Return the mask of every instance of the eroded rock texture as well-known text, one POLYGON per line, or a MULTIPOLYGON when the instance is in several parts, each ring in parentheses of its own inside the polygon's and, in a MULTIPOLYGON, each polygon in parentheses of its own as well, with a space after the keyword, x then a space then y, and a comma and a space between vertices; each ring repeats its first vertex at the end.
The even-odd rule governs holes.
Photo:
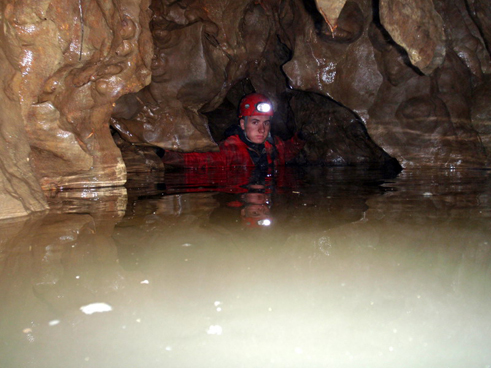
POLYGON ((277 42, 276 27, 278 23, 278 2, 194 1, 176 2, 154 1, 152 7, 154 14, 151 24, 155 48, 155 53, 152 65, 152 84, 136 95, 122 98, 116 106, 112 125, 127 140, 134 143, 144 142, 161 148, 185 151, 204 151, 217 147, 209 132, 207 120, 202 113, 211 111, 218 107, 232 86, 243 78, 251 78, 255 87, 271 94, 282 92, 284 88, 278 89, 281 78, 280 65, 273 56, 277 42), (272 68, 263 74, 263 68, 272 68))
POLYGON ((235 107, 242 93, 258 91, 268 94, 276 103, 275 132, 285 137, 307 126, 318 134, 307 145, 301 161, 321 163, 326 165, 367 162, 378 162, 383 155, 368 147, 378 146, 394 157, 406 168, 426 166, 449 167, 483 167, 487 159, 484 143, 485 121, 471 122, 471 110, 482 117, 484 107, 471 108, 477 90, 481 101, 489 98, 482 88, 490 71, 489 53, 486 47, 486 7, 477 1, 467 5, 464 0, 415 0, 400 2, 358 0, 342 1, 292 0, 288 1, 234 2, 226 0, 203 1, 152 1, 154 13, 151 24, 155 45, 152 83, 136 95, 124 96, 116 105, 111 124, 126 141, 182 151, 204 151, 216 148, 214 141, 223 138, 220 133, 235 120, 235 107), (323 95, 337 103, 302 105, 302 109, 317 111, 307 123, 304 111, 296 111, 289 101, 299 92, 323 95), (340 149, 327 128, 334 115, 338 127, 355 123, 360 134, 357 139, 343 138, 345 145, 353 149, 340 149), (350 113, 339 114, 339 105, 344 106, 350 113), (362 144, 358 144, 364 130, 368 132, 362 144))
POLYGON ((431 74, 436 68, 442 64, 445 56, 445 37, 443 25, 443 21, 440 15, 435 9, 432 0, 413 0, 409 1, 393 0, 380 0, 379 10, 381 23, 388 32, 394 41, 406 50, 410 60, 413 65, 426 74, 431 74))
POLYGON ((69 0, 1 0, 2 20, 2 93, 8 97, 2 104, 2 150, 9 152, 10 136, 18 137, 16 153, 2 156, 0 191, 10 204, 0 212, 18 214, 47 207, 39 189, 124 184, 126 170, 139 171, 162 168, 152 151, 157 147, 181 151, 205 151, 215 149, 227 126, 235 122, 236 105, 243 94, 254 91, 265 93, 274 101, 276 112, 273 132, 285 138, 300 130, 307 136, 307 145, 297 161, 302 164, 382 166, 396 159, 404 168, 437 167, 448 168, 487 167, 490 161, 490 82, 491 6, 487 0, 259 0, 236 1, 232 0, 69 0), (11 184, 20 176, 25 187, 11 184))
POLYGON ((120 153, 113 141, 108 125, 114 102, 122 95, 139 90, 150 82, 150 67, 152 43, 148 29, 149 20, 148 1, 132 1, 126 0, 110 1, 85 0, 75 1, 39 0, 10 1, 6 0, 1 2, 3 28, 0 47, 5 56, 2 61, 2 92, 13 100, 1 110, 2 130, 16 132, 5 137, 1 145, 16 145, 15 160, 8 160, 9 155, 2 155, 2 173, 5 177, 0 193, 8 192, 9 203, 14 203, 16 199, 23 203, 24 211, 12 211, 2 203, 2 214, 24 214, 47 207, 40 189, 48 189, 78 187, 97 187, 125 184, 126 170, 120 153), (17 176, 23 178, 28 188, 14 185, 16 192, 8 189, 17 176), (26 199, 31 193, 35 194, 39 206, 26 199), (32 179, 35 173, 37 180, 32 179), (17 175, 16 170, 23 174, 17 175))
POLYGON ((0 204, 0 219, 8 217, 22 216, 34 211, 45 211, 48 207, 37 180, 33 174, 29 162, 29 146, 25 131, 21 125, 16 123, 22 120, 18 97, 9 87, 10 82, 15 74, 14 68, 9 64, 4 50, 0 49, 0 62, 2 66, 0 73, 4 88, 0 88, 0 204))
POLYGON ((316 0, 317 8, 324 18, 332 32, 337 28, 338 24, 338 20, 341 13, 346 3, 346 0, 316 0))

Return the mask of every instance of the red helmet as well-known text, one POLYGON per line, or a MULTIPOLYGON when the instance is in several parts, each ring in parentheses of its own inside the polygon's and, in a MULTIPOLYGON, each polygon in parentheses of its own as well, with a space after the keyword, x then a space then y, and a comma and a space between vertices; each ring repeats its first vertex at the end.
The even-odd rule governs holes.
POLYGON ((247 116, 262 115, 269 116, 273 116, 274 112, 272 103, 267 97, 261 94, 257 93, 253 93, 247 95, 243 97, 239 105, 239 119, 247 116))

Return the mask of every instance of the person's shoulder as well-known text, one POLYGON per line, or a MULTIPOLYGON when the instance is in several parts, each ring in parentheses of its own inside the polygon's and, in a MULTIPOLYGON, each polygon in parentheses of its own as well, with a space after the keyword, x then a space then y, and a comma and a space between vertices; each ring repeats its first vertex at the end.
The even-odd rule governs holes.
POLYGON ((240 147, 245 146, 246 146, 244 142, 242 141, 238 135, 233 135, 231 136, 230 136, 220 143, 220 150, 223 151, 227 152, 232 150, 233 151, 237 151, 240 147))
POLYGON ((223 141, 223 144, 239 144, 237 143, 242 142, 239 136, 237 135, 232 135, 228 137, 223 141))

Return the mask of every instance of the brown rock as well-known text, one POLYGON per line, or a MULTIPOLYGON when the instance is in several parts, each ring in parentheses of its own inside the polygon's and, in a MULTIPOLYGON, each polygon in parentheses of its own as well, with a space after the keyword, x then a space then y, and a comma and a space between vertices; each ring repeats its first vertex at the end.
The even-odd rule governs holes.
POLYGON ((127 169, 109 126, 127 142, 120 145, 131 171, 161 168, 154 154, 155 147, 183 151, 214 150, 226 127, 235 121, 235 106, 242 95, 256 90, 272 97, 277 112, 274 119, 274 133, 286 139, 299 129, 306 129, 309 140, 301 157, 303 163, 315 162, 323 165, 352 164, 378 164, 390 161, 387 152, 405 167, 483 167, 489 164, 489 92, 491 25, 490 8, 486 0, 442 0, 380 1, 379 9, 367 0, 264 0, 260 1, 204 0, 159 1, 155 0, 71 1, 52 0, 24 1, 2 0, 1 5, 0 70, 0 134, 0 175, 1 217, 22 215, 47 208, 40 188, 112 186, 125 183, 127 169))
POLYGON ((471 108, 472 124, 473 128, 478 132, 486 153, 487 159, 487 166, 491 165, 491 86, 491 76, 487 74, 486 78, 480 86, 473 91, 473 99, 471 108))
POLYGON ((336 32, 329 36, 324 33, 323 20, 319 19, 315 21, 299 7, 295 12, 302 21, 296 23, 294 51, 292 59, 282 67, 292 88, 319 93, 330 97, 349 107, 361 116, 366 119, 368 108, 373 102, 382 78, 376 64, 372 48, 367 35, 368 20, 371 15, 371 8, 362 2, 356 2, 348 1, 339 17, 337 31, 341 29, 351 29, 350 35, 359 34, 358 38, 336 36, 336 32), (349 18, 343 14, 350 14, 349 18))
POLYGON ((31 170, 30 161, 30 149, 25 131, 21 123, 22 119, 18 97, 14 91, 18 82, 15 70, 7 57, 8 52, 11 51, 5 41, 5 35, 0 32, 0 63, 1 67, 0 72, 0 189, 0 219, 27 215, 32 212, 47 210, 48 206, 38 181, 31 170))
POLYGON ((438 66, 442 64, 445 54, 445 38, 443 21, 434 8, 432 0, 380 0, 380 20, 382 24, 394 40, 396 42, 406 50, 412 64, 421 70, 424 74, 431 74, 438 66))
POLYGON ((466 121, 470 121, 469 109, 465 105, 470 103, 470 90, 471 86, 470 73, 458 59, 454 53, 448 53, 444 65, 432 76, 421 75, 412 69, 405 59, 405 54, 389 43, 382 47, 383 34, 374 27, 371 33, 372 41, 377 50, 377 60, 385 80, 380 87, 376 101, 370 110, 369 132, 376 142, 383 147, 405 167, 426 166, 455 167, 481 167, 484 163, 484 159, 477 135, 466 121))
POLYGON ((338 19, 341 12, 344 6, 345 6, 346 0, 316 0, 317 7, 324 18, 330 27, 332 32, 336 29, 338 25, 338 19))
POLYGON ((136 3, 128 1, 119 1, 115 4, 100 6, 94 1, 79 4, 75 2, 43 1, 31 8, 23 3, 8 4, 6 22, 9 29, 10 42, 20 49, 18 62, 22 77, 19 89, 22 115, 32 150, 32 165, 44 188, 120 185, 126 181, 125 170, 120 153, 114 144, 107 125, 114 101, 121 95, 142 88, 149 80, 139 80, 135 72, 142 65, 149 65, 149 56, 140 54, 140 44, 148 35, 147 1, 136 3), (67 18, 76 20, 67 23, 67 18))
POLYGON ((482 33, 486 43, 488 52, 491 53, 491 21, 490 23, 491 15, 491 8, 487 0, 466 0, 467 5, 468 5, 470 10, 470 14, 482 33))
POLYGON ((120 138, 118 134, 114 134, 114 139, 121 152, 127 173, 138 173, 156 171, 164 171, 164 166, 162 160, 157 156, 155 148, 149 146, 137 145, 132 144, 120 138))

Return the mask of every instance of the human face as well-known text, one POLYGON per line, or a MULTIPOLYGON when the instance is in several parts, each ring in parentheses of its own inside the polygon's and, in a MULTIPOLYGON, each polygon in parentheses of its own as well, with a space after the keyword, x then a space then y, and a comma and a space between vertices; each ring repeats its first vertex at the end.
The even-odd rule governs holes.
POLYGON ((240 119, 240 126, 245 132, 246 137, 252 142, 257 144, 261 144, 265 142, 269 134, 271 126, 270 125, 270 121, 271 117, 263 115, 255 115, 247 117, 247 125, 244 118, 240 119))

